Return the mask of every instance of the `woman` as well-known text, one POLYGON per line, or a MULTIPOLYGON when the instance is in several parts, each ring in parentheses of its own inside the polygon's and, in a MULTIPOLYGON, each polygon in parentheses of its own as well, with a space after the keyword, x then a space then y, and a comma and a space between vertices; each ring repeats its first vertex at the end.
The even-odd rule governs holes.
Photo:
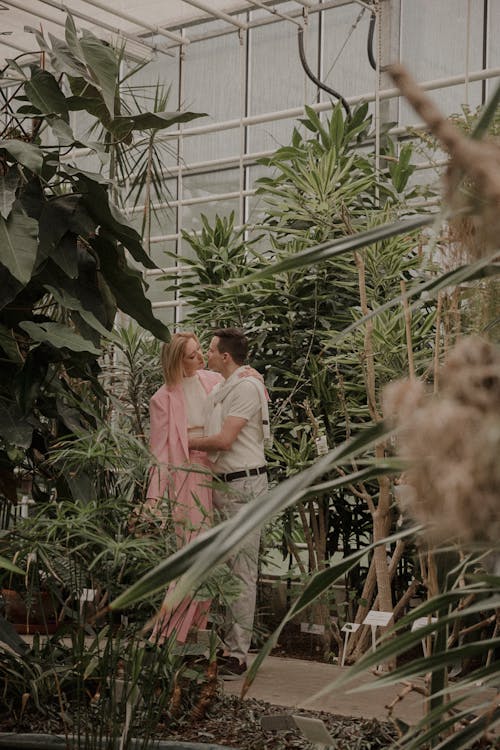
MULTIPOLYGON (((212 494, 208 475, 209 467, 206 453, 188 449, 188 438, 203 435, 204 413, 208 392, 223 379, 221 375, 204 369, 205 364, 198 339, 193 332, 175 333, 169 343, 164 344, 162 351, 162 365, 165 383, 153 396, 150 402, 150 448, 158 463, 152 470, 148 487, 146 507, 156 514, 162 498, 168 495, 178 548, 185 545, 196 535, 211 525, 212 494)), ((172 611, 168 612, 162 607, 156 621, 151 638, 159 643, 174 632, 178 642, 185 643, 190 628, 205 628, 210 602, 186 598, 172 611)))

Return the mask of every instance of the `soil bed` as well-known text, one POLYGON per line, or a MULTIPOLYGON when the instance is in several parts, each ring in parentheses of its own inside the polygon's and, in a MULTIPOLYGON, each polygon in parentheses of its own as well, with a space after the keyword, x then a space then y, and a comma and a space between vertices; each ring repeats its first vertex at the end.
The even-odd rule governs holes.
MULTIPOLYGON (((155 733, 155 739, 217 744, 240 750, 311 750, 315 747, 297 730, 275 731, 263 731, 260 720, 266 716, 288 713, 286 708, 251 698, 244 699, 219 692, 204 718, 195 722, 187 719, 168 726, 160 724, 155 733)), ((322 720, 335 740, 338 750, 367 750, 388 747, 397 735, 395 729, 391 723, 342 717, 319 711, 296 710, 297 714, 322 720)), ((32 719, 28 714, 23 717, 22 725, 15 726, 7 719, 0 720, 0 731, 18 733, 41 733, 64 734, 64 729, 57 715, 53 714, 49 717, 32 719)))

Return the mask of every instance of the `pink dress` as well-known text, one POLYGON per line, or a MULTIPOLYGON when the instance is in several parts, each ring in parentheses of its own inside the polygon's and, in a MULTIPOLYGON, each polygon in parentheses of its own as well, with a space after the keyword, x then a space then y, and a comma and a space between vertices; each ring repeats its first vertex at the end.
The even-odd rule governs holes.
MULTIPOLYGON (((208 460, 205 452, 188 450, 188 429, 183 386, 179 384, 175 386, 162 386, 153 396, 150 402, 150 448, 159 465, 152 468, 148 488, 146 505, 152 506, 157 499, 167 495, 171 501, 172 514, 178 547, 182 547, 199 533, 211 525, 212 503, 212 492, 209 486, 209 477, 205 474, 189 470, 194 466, 208 468, 208 460)), ((187 596, 174 610, 167 611, 162 604, 150 640, 161 642, 174 632, 177 642, 184 643, 191 627, 202 628, 206 626, 210 600, 199 601, 187 596)), ((219 374, 201 369, 197 374, 204 389, 208 393, 223 378, 219 374)), ((175 584, 171 583, 167 595, 175 584)))

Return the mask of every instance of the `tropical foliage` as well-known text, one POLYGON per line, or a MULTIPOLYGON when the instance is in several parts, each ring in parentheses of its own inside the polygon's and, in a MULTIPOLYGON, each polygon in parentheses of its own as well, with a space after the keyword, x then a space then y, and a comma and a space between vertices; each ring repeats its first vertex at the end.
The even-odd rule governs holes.
MULTIPOLYGON (((416 192, 408 183, 413 171, 410 145, 404 146, 398 158, 391 156, 390 167, 380 171, 362 144, 371 136, 366 104, 361 106, 347 119, 338 105, 324 123, 308 107, 302 123, 305 136, 296 127, 290 144, 263 161, 271 175, 260 178, 258 191, 263 209, 261 223, 245 230, 254 240, 245 242, 244 229, 234 230, 234 217, 216 217, 213 227, 205 220, 201 234, 184 234, 195 255, 182 260, 190 270, 180 289, 192 307, 187 324, 244 326, 252 344, 251 362, 263 372, 272 398, 274 443, 268 454, 273 467, 272 478, 278 482, 316 461, 318 445, 337 446, 380 414, 379 395, 384 384, 407 373, 409 345, 414 369, 422 374, 428 365, 433 337, 434 306, 431 300, 406 323, 404 314, 389 311, 375 318, 369 337, 357 323, 367 311, 400 294, 401 284, 430 277, 431 267, 419 249, 419 233, 410 231, 403 237, 383 238, 361 253, 335 256, 303 269, 290 267, 268 278, 267 271, 278 261, 288 262, 316 243, 328 244, 363 230, 375 230, 396 217, 412 215, 410 200, 416 192), (260 277, 253 283, 245 283, 251 273, 260 277)), ((309 572, 322 569, 337 553, 348 554, 368 540, 374 528, 366 497, 376 504, 379 490, 376 482, 324 492, 282 515, 280 521, 282 554, 293 558, 292 576, 306 577, 309 572), (296 544, 307 544, 306 558, 296 544)), ((325 652, 331 652, 329 606, 310 615, 326 627, 325 652)), ((358 568, 349 573, 348 587, 352 599, 361 572, 358 568)), ((362 595, 366 608, 377 591, 373 584, 362 595)), ((388 510, 380 536, 387 535, 392 525, 388 510)), ((396 153, 393 144, 386 138, 388 155, 396 153)), ((341 611, 340 626, 348 613, 341 611)), ((338 631, 332 633, 341 644, 338 631)))
MULTIPOLYGON (((353 267, 352 253, 400 238, 404 250, 410 231, 435 224, 425 246, 447 248, 440 230, 446 219, 453 225, 457 202, 460 220, 465 212, 478 222, 474 226, 483 233, 480 251, 463 241, 461 251, 431 273, 399 274, 400 290, 389 287, 369 304, 358 303, 354 321, 331 334, 329 344, 342 359, 350 353, 342 348, 347 337, 363 336, 365 355, 368 333, 369 345, 376 341, 385 357, 380 370, 380 385, 387 379, 391 357, 400 358, 405 348, 410 382, 400 388, 412 395, 415 384, 428 380, 435 394, 424 401, 430 416, 438 409, 447 409, 446 440, 439 450, 444 452, 449 444, 457 445, 456 409, 450 407, 448 386, 440 393, 442 357, 447 354, 445 368, 456 373, 459 402, 466 394, 491 413, 494 425, 480 435, 488 444, 488 457, 498 443, 498 352, 490 354, 484 345, 484 361, 472 353, 459 357, 452 345, 462 332, 462 321, 472 321, 474 288, 498 274, 498 236, 492 237, 484 223, 489 216, 494 223, 499 194, 493 173, 499 152, 478 143, 500 102, 499 87, 476 123, 469 142, 455 133, 415 85, 401 70, 395 69, 394 79, 418 110, 428 118, 434 134, 445 142, 452 156, 448 201, 438 215, 413 219, 389 217, 390 222, 358 230, 350 236, 330 239, 310 248, 294 248, 275 264, 249 254, 252 273, 245 277, 239 270, 233 282, 227 275, 223 291, 204 287, 194 296, 206 312, 216 298, 220 322, 237 320, 234 288, 245 311, 244 320, 252 320, 257 300, 286 274, 301 273, 308 282, 331 259, 353 267), (402 319, 406 326, 405 345, 384 349, 387 329, 402 340, 402 319), (425 354, 425 337, 429 338, 428 304, 435 300, 435 329, 425 354), (421 314, 422 346, 411 327, 421 314), (399 307, 402 311, 390 321, 386 313, 399 307), (471 197, 470 184, 477 190, 471 197)), ((428 705, 424 720, 412 727, 399 726, 403 735, 399 743, 409 747, 469 747, 477 740, 488 742, 500 719, 497 706, 498 686, 498 577, 495 535, 498 502, 483 503, 483 489, 496 481, 489 473, 462 507, 461 539, 448 539, 448 547, 438 551, 430 548, 421 529, 406 528, 392 537, 375 536, 373 547, 386 559, 386 544, 394 545, 393 560, 407 538, 417 542, 421 575, 427 589, 427 602, 401 616, 409 601, 403 597, 395 626, 385 633, 375 652, 364 655, 332 689, 343 689, 356 672, 381 664, 393 669, 382 679, 388 683, 423 675, 427 680, 428 705), (475 507, 487 516, 478 535, 467 521, 475 507), (420 646, 424 640, 423 658, 405 659, 395 668, 397 658, 420 646), (448 685, 448 675, 453 664, 458 682, 448 685)), ((171 603, 182 597, 213 566, 224 560, 247 533, 277 512, 322 494, 376 480, 381 498, 384 478, 391 475, 396 479, 416 456, 404 454, 405 463, 394 457, 396 424, 380 421, 376 373, 365 368, 365 390, 372 427, 353 420, 352 435, 300 473, 287 478, 271 491, 265 501, 252 502, 233 520, 209 532, 143 578, 113 604, 118 608, 140 600, 169 580, 180 577, 171 603)), ((286 619, 306 609, 351 569, 372 547, 366 547, 314 574, 286 619)), ((440 478, 440 457, 425 451, 426 434, 421 420, 417 425, 423 455, 444 489, 447 477, 453 486, 454 474, 440 478)), ((412 434, 414 403, 406 403, 407 421, 401 424, 401 439, 412 434)), ((374 251, 359 253, 358 269, 367 281, 366 270, 373 261, 374 251)), ((282 624, 251 668, 247 686, 279 634, 282 624)), ((442 499, 458 515, 459 511, 453 490, 442 499)), ((255 350, 270 362, 264 333, 255 350)), ((279 187, 274 195, 287 216, 289 210, 279 187)), ((277 247, 287 229, 273 216, 277 229, 277 247)), ((304 221, 304 215, 291 217, 292 233, 304 227, 294 223, 304 221)), ((481 333, 494 332, 498 322, 491 319, 481 333)), ((455 471, 460 472, 461 454, 453 455, 455 471)), ((269 369, 278 369, 281 361, 273 354, 269 369)), ((437 525, 441 538, 447 533, 441 516, 437 525)), ((474 450, 475 435, 470 433, 466 442, 474 450)), ((214 254, 223 259, 224 248, 212 248, 214 254)), ((476 455, 475 472, 485 463, 476 455)), ((380 598, 374 605, 382 610, 384 602, 380 598)))
POLYGON ((13 59, 2 73, 1 87, 9 87, 3 114, 5 123, 0 142, 0 282, 2 289, 0 317, 0 491, 14 503, 16 495, 13 471, 19 463, 28 471, 46 455, 53 440, 93 424, 93 400, 105 395, 98 382, 102 342, 112 342, 111 330, 118 310, 136 321, 160 340, 168 339, 168 329, 154 316, 145 292, 142 270, 155 267, 143 247, 141 237, 117 208, 113 186, 115 154, 134 141, 134 133, 152 133, 198 116, 190 112, 145 111, 133 115, 120 98, 120 55, 89 32, 78 33, 69 15, 64 39, 37 37, 51 70, 13 59), (101 130, 101 141, 87 141, 73 132, 72 122, 83 114, 101 130), (99 173, 88 173, 70 158, 76 148, 88 148, 101 166, 99 173))

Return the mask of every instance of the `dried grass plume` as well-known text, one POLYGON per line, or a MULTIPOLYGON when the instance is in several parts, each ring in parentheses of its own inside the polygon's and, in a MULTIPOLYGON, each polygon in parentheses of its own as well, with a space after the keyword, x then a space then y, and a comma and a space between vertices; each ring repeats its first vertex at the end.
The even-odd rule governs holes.
POLYGON ((384 392, 384 415, 399 428, 398 453, 409 465, 399 497, 404 510, 428 527, 431 538, 437 541, 458 537, 465 542, 491 542, 496 544, 500 538, 500 348, 478 337, 469 337, 461 340, 449 354, 440 372, 441 392, 435 395, 427 394, 421 382, 401 381, 388 385, 384 392))

